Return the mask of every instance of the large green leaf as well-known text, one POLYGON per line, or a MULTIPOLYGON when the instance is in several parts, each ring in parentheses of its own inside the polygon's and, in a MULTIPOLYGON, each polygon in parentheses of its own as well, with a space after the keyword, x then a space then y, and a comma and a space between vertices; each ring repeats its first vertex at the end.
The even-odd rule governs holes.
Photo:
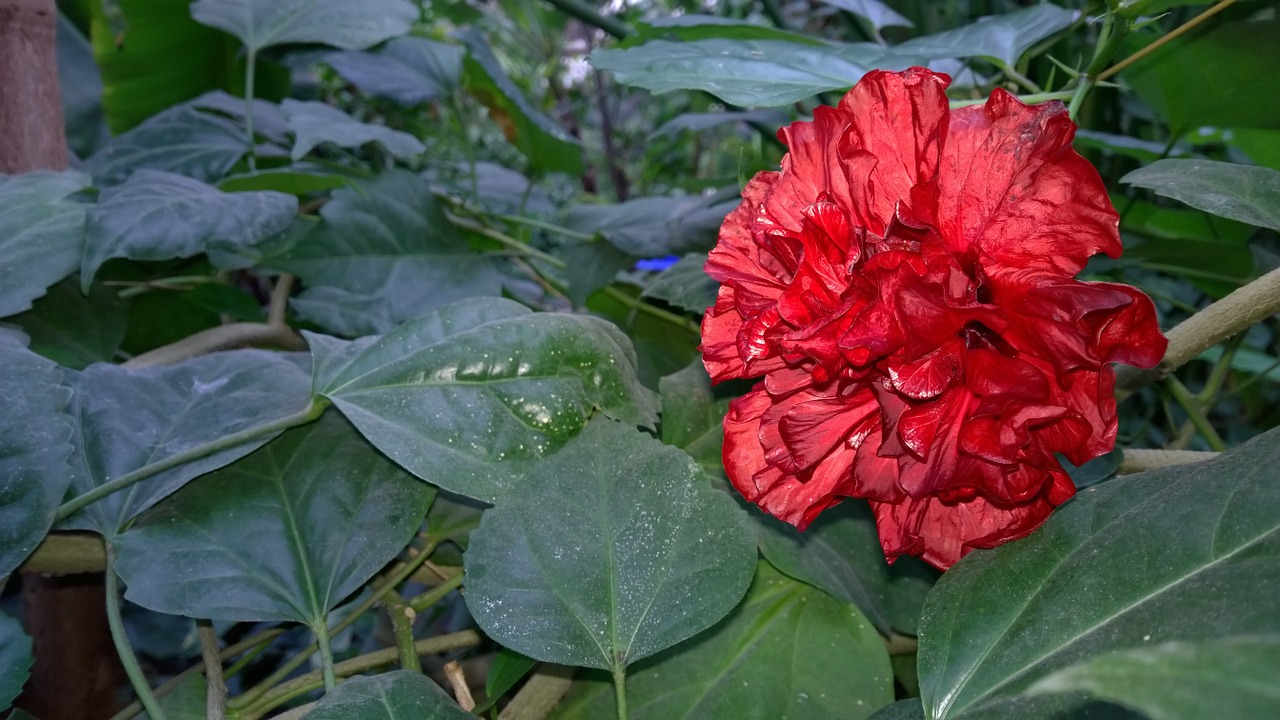
POLYGON ((594 421, 561 451, 531 466, 520 487, 485 514, 465 554, 468 608, 485 633, 505 646, 537 659, 564 664, 617 670, 669 647, 713 625, 734 607, 748 588, 757 556, 745 515, 730 498, 702 482, 699 467, 685 454, 629 426, 601 418, 594 421))
POLYGON ((81 173, 37 171, 19 175, 0 175, 0 259, 0 317, 16 314, 30 308, 33 300, 45 294, 47 288, 73 272, 83 248, 85 205, 66 198, 89 185, 89 178, 81 173))
POLYGON ((710 249, 726 214, 740 203, 740 199, 717 201, 694 197, 645 197, 608 205, 576 205, 571 208, 566 219, 566 226, 579 232, 591 234, 598 233, 619 250, 634 257, 656 257, 710 249))
POLYGON ((1253 225, 1280 230, 1280 172, 1269 168, 1198 159, 1163 159, 1129 173, 1122 178, 1122 182, 1153 190, 1158 195, 1169 197, 1206 212, 1253 225))
POLYGON ((1013 66, 1027 49, 1071 24, 1077 12, 1046 3, 1000 15, 982 18, 971 24, 931 35, 914 38, 894 47, 894 51, 932 58, 987 58, 1007 66, 1013 66))
POLYGON ((821 41, 805 35, 791 32, 769 25, 718 16, 690 13, 683 15, 651 18, 636 24, 635 32, 620 43, 620 47, 628 47, 659 39, 683 41, 692 41, 716 38, 740 40, 785 40, 808 45, 821 46, 821 41))
POLYGON ((4 320, 20 327, 29 338, 31 349, 63 366, 78 370, 96 362, 110 362, 120 348, 126 332, 127 316, 127 303, 119 298, 115 289, 95 284, 87 295, 81 292, 73 277, 52 286, 46 295, 34 302, 31 310, 4 320))
POLYGON ((59 84, 68 145, 78 157, 88 156, 108 135, 102 106, 103 84, 88 40, 72 22, 60 11, 58 18, 56 42, 59 84))
POLYGON ((0 613, 0 709, 6 708, 19 694, 29 675, 29 671, 33 663, 31 639, 24 634, 18 621, 0 613))
MULTIPOLYGON (((76 428, 72 488, 78 495, 142 467, 246 429, 265 424, 303 410, 309 401, 308 374, 294 361, 281 355, 253 349, 205 355, 176 365, 136 369, 98 363, 69 378, 75 392, 70 409, 76 428)), ((133 518, 196 477, 241 458, 267 442, 270 436, 237 445, 163 472, 94 503, 69 519, 74 527, 93 529, 111 538, 133 518)))
POLYGON ((577 315, 533 312, 510 300, 483 298, 450 305, 402 325, 387 335, 349 342, 307 333, 315 361, 315 393, 329 398, 380 449, 416 475, 447 490, 491 503, 510 492, 529 462, 552 453, 580 431, 596 409, 634 425, 652 426, 656 419, 653 397, 636 379, 634 353, 626 336, 605 320, 577 315))
POLYGON ((420 526, 436 490, 408 475, 365 442, 340 415, 330 412, 313 424, 291 430, 247 457, 199 479, 160 504, 115 540, 119 558, 115 567, 128 586, 127 597, 135 603, 160 612, 202 618, 251 621, 294 620, 314 627, 325 622, 328 612, 398 554, 420 526))
POLYGON ((420 673, 400 670, 369 677, 358 677, 345 682, 322 699, 315 708, 305 715, 305 720, 473 720, 475 716, 463 710, 437 685, 420 673))
POLYGON ((645 289, 642 295, 662 300, 674 306, 690 312, 701 314, 714 304, 720 285, 703 271, 708 256, 704 253, 693 253, 686 255, 661 273, 645 289))
POLYGON ((845 10, 867 20, 875 30, 891 26, 906 27, 914 27, 911 22, 886 4, 878 0, 821 0, 827 4, 845 10))
POLYGON ((252 54, 270 46, 289 43, 318 43, 348 49, 362 49, 391 38, 408 33, 419 14, 417 8, 407 0, 365 0, 355 3, 344 0, 196 0, 191 6, 191 14, 197 22, 226 31, 240 39, 252 54))
POLYGON ((467 46, 467 55, 463 64, 463 83, 465 88, 489 109, 490 116, 499 124, 507 139, 527 157, 533 167, 537 170, 580 174, 583 170, 581 145, 550 118, 533 106, 516 85, 506 74, 481 34, 474 30, 467 30, 456 36, 467 46))
POLYGON ((1280 430, 1272 430, 1211 461, 1142 473, 1090 487, 1058 511, 1032 536, 990 551, 975 551, 945 573, 927 600, 921 627, 919 663, 922 695, 928 717, 935 720, 1008 703, 1048 674, 1102 654, 1176 641, 1200 641, 1225 635, 1280 632, 1280 617, 1272 609, 1280 591, 1280 430))
MULTIPOLYGON (((775 720, 779 718, 844 718, 860 720, 893 700, 893 675, 882 639, 856 609, 777 573, 767 564, 761 563, 747 598, 724 621, 696 637, 634 667, 627 680, 628 715, 635 720, 667 720, 671 718, 732 718, 736 720, 775 720)), ((614 716, 614 695, 606 677, 582 681, 552 716, 558 720, 590 720, 614 716)))
POLYGON ((109 185, 121 182, 137 169, 148 168, 167 171, 209 182, 218 182, 247 153, 248 147, 242 129, 228 119, 201 112, 189 105, 180 105, 160 113, 127 132, 112 139, 87 160, 84 167, 100 184, 109 185))
POLYGON ((448 96, 460 86, 464 50, 460 46, 417 37, 400 37, 392 40, 376 51, 345 51, 328 54, 324 59, 339 75, 365 93, 385 98, 404 105, 414 105, 448 96))
POLYGON ((424 179, 405 171, 390 171, 350 188, 336 190, 321 212, 323 221, 285 253, 264 261, 270 267, 298 275, 307 289, 292 302, 300 315, 338 333, 350 335, 384 332, 425 311, 466 297, 500 295, 503 279, 496 260, 475 251, 447 219, 424 179))
MULTIPOLYGON (((64 411, 71 392, 62 382, 62 374, 52 362, 27 350, 13 333, 0 333, 0 397, 4 398, 5 410, 0 415, 0 579, 12 572, 43 539, 53 522, 55 512, 69 481, 67 460, 71 453, 72 424, 64 411)), ((4 707, 6 700, 0 696, 0 707, 4 707)))
POLYGON ((285 99, 280 106, 296 139, 290 154, 294 161, 300 160, 321 143, 330 143, 345 148, 357 148, 367 143, 377 143, 383 146, 392 156, 402 160, 408 160, 422 153, 425 148, 418 139, 407 133, 379 125, 360 122, 341 110, 320 102, 285 99))
POLYGON ((88 209, 84 254, 81 264, 81 288, 86 292, 98 268, 108 259, 121 257, 137 260, 156 261, 188 257, 201 253, 211 241, 238 247, 251 246, 283 231, 290 225, 299 206, 294 195, 268 191, 226 193, 200 181, 163 171, 144 169, 134 173, 121 185, 106 189, 101 193, 98 204, 88 209))
POLYGON ((662 403, 661 424, 661 437, 663 442, 681 448, 708 470, 715 473, 722 473, 721 454, 723 439, 723 420, 728 408, 729 400, 716 398, 712 392, 710 379, 700 359, 679 371, 661 378, 659 382, 659 391, 662 403))
POLYGON ((1172 642, 1101 655, 1058 671, 1037 682, 1029 691, 1050 693, 1080 691, 1139 710, 1153 720, 1216 720, 1220 718, 1263 718, 1280 714, 1280 683, 1275 682, 1280 665, 1280 635, 1251 636, 1247 635, 1196 642, 1172 642))

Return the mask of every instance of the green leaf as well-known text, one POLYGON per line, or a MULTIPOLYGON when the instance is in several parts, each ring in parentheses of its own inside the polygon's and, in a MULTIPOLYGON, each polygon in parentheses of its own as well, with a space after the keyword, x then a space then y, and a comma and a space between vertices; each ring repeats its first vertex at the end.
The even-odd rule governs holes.
POLYGON ((756 110, 754 111, 741 111, 694 113, 686 113, 679 115, 657 128, 648 138, 653 139, 667 135, 674 135, 681 132, 699 132, 726 124, 742 122, 757 123, 772 128, 780 127, 788 123, 791 118, 785 113, 774 110, 756 110))
POLYGON ((722 472, 721 455, 723 440, 723 421, 730 400, 716 398, 712 392, 710 379, 700 359, 678 372, 661 378, 658 386, 662 404, 661 438, 663 442, 682 449, 700 463, 705 469, 718 474, 722 472))
POLYGON ((1206 212, 1253 225, 1280 230, 1280 172, 1269 168, 1198 159, 1164 159, 1129 173, 1122 178, 1122 182, 1153 190, 1158 195, 1169 197, 1206 212))
POLYGON ((139 168, 162 170, 209 182, 218 182, 249 151, 241 128, 228 119, 201 112, 189 105, 179 105, 154 116, 131 130, 112 139, 85 161, 84 168, 102 185, 118 184, 139 168))
POLYGON ((708 256, 704 253, 692 253, 686 255, 657 276, 644 290, 643 296, 656 298, 676 307, 695 313, 702 314, 715 302, 720 285, 702 270, 708 256))
POLYGON ((1280 686, 1275 681, 1275 670, 1280 667, 1280 635, 1254 636, 1247 635, 1193 642, 1172 642, 1101 655, 1058 671, 1042 679, 1030 688, 1030 693, 1050 693, 1080 691, 1141 711, 1153 720, 1215 720, 1219 718, 1259 718, 1271 716, 1280 711, 1280 686))
POLYGON ((583 172, 581 145, 551 119, 534 107, 505 73, 493 52, 478 31, 472 29, 457 34, 457 38, 466 45, 467 55, 463 63, 463 83, 466 90, 487 107, 491 117, 497 122, 508 140, 527 157, 533 167, 539 170, 577 175, 583 172))
POLYGON ((296 138, 290 155, 294 161, 300 160, 321 143, 331 143, 344 148, 357 148, 367 143, 379 143, 394 157, 407 161, 426 150, 422 143, 412 135, 383 126, 359 122, 343 111, 321 102, 286 99, 280 105, 296 138))
POLYGON ((358 677, 345 681, 335 690, 329 693, 305 716, 305 720, 474 720, 474 715, 463 710, 438 686, 420 673, 399 670, 368 677, 358 677))
POLYGON ((292 301, 299 315, 337 333, 349 335, 384 332, 425 311, 463 298, 500 295, 503 277, 494 258, 475 252, 447 219, 425 181, 406 171, 393 170, 349 188, 338 189, 321 211, 323 221, 285 253, 262 261, 269 267, 297 275, 307 288, 292 301))
POLYGON ((252 246, 287 229, 297 211, 298 202, 295 196, 269 191, 226 193, 197 180, 162 171, 143 169, 132 174, 124 184, 102 191, 98 204, 88 209, 84 254, 81 264, 81 287, 86 293, 98 268, 108 259, 124 257, 134 260, 156 261, 189 257, 203 252, 207 244, 214 241, 237 247, 252 246))
POLYGON ((1169 148, 1167 143, 1144 140, 1125 135, 1082 129, 1076 131, 1073 145, 1077 148, 1095 149, 1135 159, 1143 163, 1149 163, 1167 157, 1193 156, 1194 152, 1188 147, 1184 145, 1169 148))
POLYGON ((507 648, 501 648, 493 660, 486 678, 485 689, 486 702, 482 706, 493 707, 501 697, 509 691, 533 669, 537 661, 507 648))
POLYGON ((436 490, 408 475, 371 447, 336 413, 328 413, 317 422, 287 432, 257 451, 192 483, 157 506, 116 539, 118 572, 128 585, 127 598, 157 612, 194 617, 246 621, 298 621, 314 627, 325 622, 326 614, 394 558, 418 529, 436 490))
POLYGON ((119 299, 115 290, 99 284, 92 286, 88 295, 83 294, 73 277, 52 286, 44 297, 37 299, 30 310, 5 321, 19 326, 30 339, 30 348, 35 352, 53 360, 63 366, 79 370, 93 363, 111 361, 120 348, 126 332, 127 318, 127 304, 119 299))
POLYGON ((252 54, 270 46, 289 43, 317 43, 348 49, 363 49, 393 37, 408 34, 419 15, 417 8, 406 0, 364 0, 358 4, 343 0, 196 0, 190 7, 192 16, 197 22, 226 31, 240 39, 252 54))
MULTIPOLYGON (((166 720, 207 720, 207 682, 203 673, 192 673, 181 679, 176 686, 157 699, 166 720)), ((144 713, 134 717, 134 720, 148 720, 149 716, 144 713)))
POLYGON ((68 145, 77 156, 87 156, 108 137, 102 105, 103 85, 88 39, 60 10, 56 32, 58 77, 68 145))
POLYGON ((568 286, 568 296, 575 306, 585 305, 588 298, 596 291, 612 283, 620 272, 634 266, 637 258, 596 236, 589 240, 576 240, 566 241, 556 249, 556 254, 566 265, 561 274, 568 286))
POLYGON ((781 40, 816 46, 822 46, 822 41, 806 35, 791 32, 767 25, 718 16, 689 13, 684 15, 651 18, 636 24, 635 32, 620 43, 619 47, 630 47, 654 40, 694 41, 715 38, 739 40, 781 40))
POLYGON ((574 205, 566 217, 566 226, 581 233, 592 234, 598 233, 619 250, 634 257, 649 258, 709 249, 714 245, 718 230, 728 212, 742 202, 738 197, 728 201, 695 197, 643 197, 619 203, 606 205, 574 205))
POLYGON ((6 708, 20 693, 29 676, 29 671, 33 663, 31 639, 23 633, 20 623, 16 620, 0 613, 0 708, 6 708))
POLYGON ((555 451, 580 431, 597 409, 633 425, 653 426, 657 417, 652 396, 635 378, 635 355, 626 336, 605 320, 579 315, 533 312, 514 302, 496 298, 479 298, 447 306, 402 325, 384 336, 349 342, 307 333, 315 363, 315 393, 329 398, 377 447, 418 477, 458 494, 492 503, 512 490, 529 463, 555 451))
POLYGON ((259 170, 259 171, 233 175, 222 180, 218 185, 218 189, 227 192, 237 192, 271 190, 301 196, 327 191, 354 184, 352 179, 344 175, 305 171, 291 168, 259 170))
POLYGON ((340 76, 366 94, 385 98, 403 105, 410 106, 446 97, 460 86, 464 51, 460 46, 417 37, 400 37, 392 40, 378 50, 365 52, 347 51, 328 54, 324 59, 340 76))
POLYGON ((1025 51, 1032 46, 1069 26, 1076 16, 1076 12, 1050 4, 1041 4, 1004 14, 982 18, 971 24, 935 34, 911 39, 894 47, 895 52, 918 55, 930 58, 963 58, 978 57, 987 58, 1007 66, 1014 66, 1025 51))
MULTIPOLYGON (((72 393, 62 382, 62 374, 53 363, 27 350, 13 333, 0 333, 0 397, 4 397, 5 409, 0 415, 0 578, 5 577, 22 563, 47 534, 68 483, 68 458, 71 452, 72 425, 64 410, 72 393)), ((0 708, 8 703, 0 691, 0 708)))
MULTIPOLYGON (((1156 117, 1164 119, 1175 134, 1180 135, 1202 126, 1268 128, 1280 128, 1280 74, 1258 71, 1262 68, 1280 66, 1280 45, 1274 42, 1279 24, 1275 20, 1220 22, 1215 18, 1136 62, 1119 75, 1154 109, 1156 117)), ((1162 31, 1157 27, 1132 34, 1127 49, 1134 51, 1153 42, 1162 31)))
POLYGON ((821 0, 827 4, 842 9, 867 20, 875 30, 885 27, 893 26, 910 28, 914 25, 907 19, 879 0, 821 0))
MULTIPOLYGON (((894 701, 892 672, 882 639, 856 609, 777 573, 762 562, 746 599, 724 621, 700 635, 632 668, 627 680, 628 710, 632 720, 666 720, 670 718, 732 718, 736 720, 775 720, 779 718, 866 718, 877 708, 894 701)), ((614 716, 614 694, 606 679, 578 681, 577 687, 551 717, 561 720, 590 720, 614 716)))
POLYGON ((1176 641, 1198 641, 1234 634, 1280 632, 1280 616, 1272 611, 1272 601, 1280 592, 1280 489, 1275 469, 1280 463, 1280 430, 1272 430, 1210 461, 1145 472, 1090 487, 1060 509, 1032 536, 990 551, 974 551, 944 574, 927 601, 920 631, 919 663, 922 695, 929 719, 949 718, 984 707, 1010 709, 1009 700, 1053 672, 1102 654, 1176 641), (1135 572, 1135 558, 1140 560, 1141 572, 1135 572))
POLYGON ((0 175, 0 272, 0 317, 16 314, 30 308, 33 300, 43 295, 49 287, 74 271, 83 248, 85 205, 66 198, 87 187, 90 181, 87 176, 77 172, 35 171, 20 175, 0 175))
POLYGON ((536 659, 578 666, 618 669, 671 646, 711 626, 732 609, 746 591, 755 567, 756 551, 745 516, 729 497, 705 484, 693 459, 629 426, 597 418, 561 451, 529 467, 518 490, 486 512, 465 553, 468 609, 486 634, 503 645, 536 659))
MULTIPOLYGON (((93 365, 69 378, 74 391, 70 412, 76 429, 72 489, 78 495, 143 467, 239 431, 259 426, 305 409, 310 399, 307 373, 288 357, 259 350, 242 350, 202 356, 176 365, 134 369, 104 364, 93 365)), ((196 477, 239 459, 269 441, 269 436, 241 444, 158 474, 96 502, 67 520, 76 528, 92 528, 110 539, 132 519, 196 477)))
POLYGON ((890 624, 886 609, 889 598, 890 574, 876 529, 874 517, 866 503, 849 499, 822 513, 805 532, 799 532, 793 526, 757 511, 752 512, 761 554, 778 570, 796 579, 809 584, 836 598, 859 608, 881 634, 889 635, 890 624))
POLYGON ((920 698, 911 698, 898 701, 881 709, 871 716, 871 720, 925 720, 924 710, 920 698))

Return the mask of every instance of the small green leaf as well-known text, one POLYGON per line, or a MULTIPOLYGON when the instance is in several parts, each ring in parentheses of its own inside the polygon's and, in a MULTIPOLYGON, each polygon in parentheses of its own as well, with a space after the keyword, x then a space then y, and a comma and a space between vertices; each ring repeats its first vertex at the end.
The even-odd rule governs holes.
POLYGON ((458 34, 457 38, 466 45, 467 55, 463 64, 463 82, 466 89, 489 109, 490 115, 499 125, 508 140, 526 156, 534 168, 544 171, 581 174, 583 170, 581 145, 551 119, 534 107, 505 73, 494 54, 478 31, 468 30, 458 34))
POLYGON ((343 111, 321 102, 284 99, 281 107, 296 138, 291 153, 292 160, 298 161, 321 143, 330 143, 345 148, 357 148, 367 143, 379 143, 393 156, 402 160, 408 160, 422 153, 425 149, 422 143, 412 135, 383 126, 359 122, 343 111))
POLYGON ((720 285, 702 270, 708 256, 704 253, 692 253, 685 256, 661 273, 644 289, 643 296, 660 299, 676 307, 702 315, 715 301, 720 285))
MULTIPOLYGON (((627 678, 628 712, 632 720, 666 720, 670 718, 732 718, 736 720, 775 720, 779 718, 844 718, 860 720, 893 700, 893 674, 882 638, 854 607, 837 601, 812 588, 781 575, 765 563, 760 563, 748 596, 726 619, 707 631, 633 667, 627 678)), ((614 693, 606 678, 582 680, 551 717, 557 720, 592 720, 614 716, 614 693)))
POLYGON ((1280 667, 1280 635, 1245 635, 1194 642, 1173 642, 1100 655, 1053 673, 1034 684, 1028 693, 1052 693, 1079 691, 1141 711, 1153 720, 1216 720, 1220 718, 1264 718, 1280 713, 1280 686, 1275 682, 1276 669, 1280 667))
POLYGON ((630 47, 654 40, 694 41, 715 38, 739 40, 781 40, 816 46, 822 46, 822 41, 806 35, 791 32, 768 25, 718 16, 690 13, 684 15, 651 18, 636 24, 634 33, 621 42, 619 47, 630 47))
POLYGON ((501 648, 490 666, 485 685, 486 706, 491 707, 505 694, 510 690, 533 669, 537 662, 533 659, 507 648, 501 648))
POLYGON ((1027 49, 1070 25, 1078 13, 1050 4, 1039 4, 1034 6, 999 15, 982 18, 971 24, 931 35, 913 38, 893 48, 895 52, 918 55, 929 58, 963 58, 978 57, 987 58, 1012 67, 1027 49))
POLYGON ((90 185, 89 176, 76 172, 36 171, 20 175, 0 175, 0 257, 5 258, 0 265, 0 318, 30 309, 33 300, 45 294, 48 288, 74 271, 83 248, 85 205, 66 198, 90 185))
MULTIPOLYGON (((78 495, 135 470, 242 430, 259 426, 305 409, 310 398, 307 373, 288 357, 255 349, 205 355, 176 365, 134 369, 105 364, 93 365, 69 378, 75 392, 70 409, 75 428, 72 490, 78 495)), ((94 529, 110 539, 133 518, 196 477, 237 460, 269 441, 264 436, 160 473, 94 503, 67 520, 73 527, 94 529)))
POLYGON ((252 246, 286 229, 292 221, 299 205, 295 196, 269 191, 226 193, 197 180, 162 171, 142 169, 131 175, 124 184, 103 190, 97 205, 88 209, 84 254, 81 264, 81 289, 86 292, 98 268, 108 259, 124 257, 134 260, 157 261, 194 256, 204 251, 207 244, 216 241, 235 247, 252 246))
POLYGON ((358 677, 345 681, 335 690, 324 697, 315 708, 305 715, 305 720, 474 720, 475 716, 463 710, 438 686, 420 673, 400 670, 369 677, 358 677))
POLYGON ((255 53, 269 46, 290 43, 317 43, 348 49, 363 49, 393 37, 408 34, 419 15, 417 8, 406 0, 364 0, 354 3, 343 0, 197 0, 190 6, 191 14, 197 22, 228 32, 241 40, 249 52, 255 53))
POLYGON ((926 720, 920 698, 908 698, 884 707, 871 716, 870 720, 926 720))
POLYGON ((16 620, 0 613, 0 709, 6 708, 20 693, 29 676, 29 672, 33 663, 31 639, 23 632, 20 623, 16 620))
POLYGON ((884 3, 877 0, 821 0, 827 4, 842 9, 867 20, 875 30, 885 27, 894 26, 911 28, 914 24, 884 3))
POLYGON ((218 188, 226 192, 237 192, 271 190, 301 196, 336 189, 353 183, 352 179, 343 175, 304 171, 291 168, 263 170, 229 176, 218 183, 218 188))
POLYGON ((1269 168, 1198 159, 1164 159, 1129 173, 1122 178, 1122 182, 1153 190, 1156 194, 1174 199, 1206 212, 1253 225, 1280 230, 1280 172, 1269 168))
MULTIPOLYGON (((5 577, 22 563, 47 534, 69 480, 67 461, 71 453, 72 423, 64 411, 72 392, 63 384, 61 371, 50 361, 27 350, 13 333, 0 333, 0 397, 4 398, 5 410, 0 415, 0 578, 5 577)), ((8 701, 0 696, 0 708, 8 701)))
POLYGON ((635 377, 635 355, 627 338, 608 321, 580 315, 532 312, 515 302, 494 298, 481 298, 450 305, 403 324, 387 335, 349 342, 307 333, 315 361, 315 393, 329 398, 377 446, 415 475, 452 492, 492 503, 512 490, 526 464, 555 451, 581 430, 596 409, 634 425, 655 425, 654 399, 635 377))
POLYGON ((676 373, 661 378, 658 386, 662 404, 661 437, 663 442, 681 448, 706 469, 717 474, 722 472, 723 421, 730 400, 716 398, 712 392, 710 379, 700 359, 676 373))
POLYGON ((32 309, 4 321, 18 326, 30 339, 30 349, 66 367, 79 370, 95 362, 107 362, 113 359, 125 336, 127 321, 127 304, 118 298, 116 290, 99 284, 92 286, 88 295, 83 294, 72 277, 50 287, 48 294, 33 303, 32 309))
POLYGON ((324 59, 340 76, 366 94, 385 98, 403 105, 410 106, 446 97, 459 87, 461 81, 462 63, 465 51, 459 46, 418 37, 400 37, 392 40, 377 50, 364 52, 347 51, 328 54, 324 59))
POLYGON ((633 257, 649 258, 709 249, 715 244, 716 234, 726 215, 742 201, 738 198, 723 200, 694 197, 645 197, 608 205, 575 205, 570 209, 566 219, 567 227, 585 234, 598 233, 619 250, 633 257))
POLYGON ((327 613, 397 555, 417 530, 435 494, 435 489, 409 476, 371 447, 337 413, 328 413, 317 422, 290 431, 247 456, 192 483, 156 507, 115 540, 118 553, 116 569, 127 584, 129 600, 158 612, 194 617, 246 621, 297 621, 314 626, 325 621, 327 613))
POLYGON ((1059 510, 1032 536, 990 551, 975 551, 945 573, 927 600, 920 630, 919 663, 922 695, 928 718, 939 720, 982 708, 998 717, 1031 717, 1016 710, 1014 699, 1045 676, 1106 653, 1133 650, 1169 642, 1197 642, 1234 634, 1280 634, 1280 616, 1273 612, 1273 599, 1280 595, 1280 488, 1275 471, 1280 464, 1280 430, 1271 430, 1210 461, 1127 476, 1086 489, 1059 510), (1134 572, 1134 558, 1141 558, 1142 572, 1134 572))
POLYGON ((199 111, 190 105, 179 105, 154 116, 131 130, 110 140, 85 162, 84 169, 92 173, 97 182, 104 185, 119 184, 137 169, 146 168, 168 171, 207 182, 218 182, 249 151, 243 131, 231 120, 199 111))
POLYGON ((505 646, 541 661, 616 670, 680 642, 719 621, 743 597, 754 571, 756 550, 744 515, 729 497, 705 484, 693 459, 629 426, 597 418, 559 453, 530 466, 518 490, 486 512, 466 552, 467 606, 485 633, 505 646))

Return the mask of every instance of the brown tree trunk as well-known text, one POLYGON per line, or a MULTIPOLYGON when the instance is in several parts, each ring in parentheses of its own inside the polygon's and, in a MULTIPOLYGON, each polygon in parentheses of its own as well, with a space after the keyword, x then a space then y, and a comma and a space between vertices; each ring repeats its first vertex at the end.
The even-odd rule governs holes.
MULTIPOLYGON (((103 577, 102 573, 56 577, 27 574, 22 577, 23 625, 33 639, 35 662, 31 676, 16 704, 44 720, 108 718, 119 705, 118 691, 127 682, 114 649, 106 619, 103 577)), ((68 156, 56 61, 56 0, 0 0, 0 173, 18 174, 38 169, 66 169, 68 156)))

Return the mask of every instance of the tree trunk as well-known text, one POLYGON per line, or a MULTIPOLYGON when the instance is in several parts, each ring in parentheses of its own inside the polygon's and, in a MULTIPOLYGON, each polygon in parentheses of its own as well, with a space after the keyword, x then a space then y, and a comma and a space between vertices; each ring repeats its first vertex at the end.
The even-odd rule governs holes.
POLYGON ((57 71, 56 52, 57 13, 55 0, 0 0, 0 173, 16 174, 36 169, 62 170, 67 167, 68 155, 57 71))

